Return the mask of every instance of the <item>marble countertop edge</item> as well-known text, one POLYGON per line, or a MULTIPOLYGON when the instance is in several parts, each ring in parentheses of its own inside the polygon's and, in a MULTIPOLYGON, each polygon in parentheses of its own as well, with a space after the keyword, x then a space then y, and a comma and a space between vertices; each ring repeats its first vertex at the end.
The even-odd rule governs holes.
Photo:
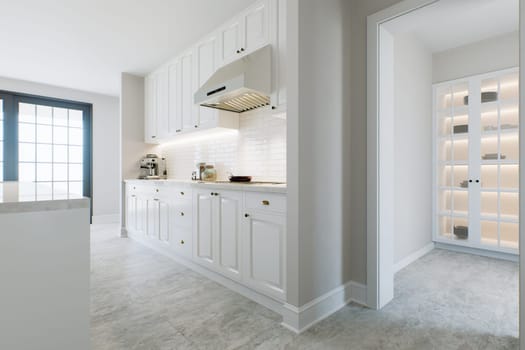
POLYGON ((80 198, 49 200, 38 200, 14 201, 0 202, 0 214, 11 213, 36 212, 45 211, 66 210, 73 209, 90 208, 90 199, 79 197, 80 198))
POLYGON ((188 186, 196 188, 210 188, 228 190, 234 190, 256 192, 265 192, 286 194, 287 190, 287 185, 284 183, 280 184, 264 183, 243 183, 221 182, 205 182, 190 180, 163 179, 155 180, 132 179, 125 179, 124 183, 149 183, 159 185, 167 185, 172 184, 182 186, 188 186))

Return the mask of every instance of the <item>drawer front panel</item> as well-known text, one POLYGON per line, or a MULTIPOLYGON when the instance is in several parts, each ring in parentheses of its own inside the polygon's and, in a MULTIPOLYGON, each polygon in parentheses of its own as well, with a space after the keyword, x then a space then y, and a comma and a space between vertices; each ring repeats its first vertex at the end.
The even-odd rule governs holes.
POLYGON ((256 192, 257 193, 246 192, 245 197, 245 203, 246 209, 252 209, 263 211, 277 213, 286 213, 286 196, 280 194, 256 192))

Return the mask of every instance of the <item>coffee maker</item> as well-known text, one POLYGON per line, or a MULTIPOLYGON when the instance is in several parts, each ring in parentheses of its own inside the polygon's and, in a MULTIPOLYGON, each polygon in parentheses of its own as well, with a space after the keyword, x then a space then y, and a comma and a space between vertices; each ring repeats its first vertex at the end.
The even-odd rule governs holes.
POLYGON ((148 154, 140 160, 140 172, 139 179, 164 179, 167 177, 166 162, 166 158, 161 158, 155 154, 148 154))

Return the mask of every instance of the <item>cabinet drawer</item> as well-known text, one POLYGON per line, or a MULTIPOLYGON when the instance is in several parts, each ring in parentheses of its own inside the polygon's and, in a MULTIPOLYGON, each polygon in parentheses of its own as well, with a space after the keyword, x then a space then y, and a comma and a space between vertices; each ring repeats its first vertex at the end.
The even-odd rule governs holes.
POLYGON ((281 194, 257 192, 253 193, 249 192, 246 192, 245 197, 245 205, 246 209, 253 209, 263 211, 278 213, 286 213, 286 196, 281 194))
POLYGON ((192 224, 192 203, 188 201, 181 202, 174 202, 173 207, 172 213, 173 217, 173 224, 175 227, 188 229, 191 230, 192 224))
POLYGON ((186 202, 191 202, 192 197, 191 196, 191 189, 182 187, 173 187, 169 185, 159 186, 154 190, 157 190, 156 195, 164 199, 179 202, 181 201, 186 202))
POLYGON ((173 251, 177 254, 190 258, 192 257, 192 234, 191 229, 185 229, 175 228, 174 240, 171 245, 173 251))

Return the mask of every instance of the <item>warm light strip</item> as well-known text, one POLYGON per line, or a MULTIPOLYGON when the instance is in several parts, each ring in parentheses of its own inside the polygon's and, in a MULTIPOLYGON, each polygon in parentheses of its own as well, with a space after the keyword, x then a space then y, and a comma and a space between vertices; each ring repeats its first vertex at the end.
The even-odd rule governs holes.
MULTIPOLYGON (((461 91, 449 93, 442 95, 442 96, 448 98, 452 97, 453 93, 455 95, 460 95, 460 97, 464 97, 464 96, 468 95, 469 91, 467 90, 465 90, 461 91)), ((515 80, 515 81, 508 83, 500 84, 500 90, 502 90, 506 88, 515 87, 519 86, 519 80, 515 80)), ((492 86, 491 89, 490 89, 486 87, 484 88, 487 89, 492 90, 492 86)), ((487 91, 483 91, 483 87, 481 92, 485 92, 487 91)))
POLYGON ((182 144, 187 144, 199 142, 212 141, 220 140, 222 138, 229 138, 234 137, 238 135, 238 130, 230 129, 225 129, 219 128, 217 129, 205 130, 191 133, 178 135, 175 139, 167 142, 164 142, 159 145, 162 147, 168 147, 173 145, 182 144))

